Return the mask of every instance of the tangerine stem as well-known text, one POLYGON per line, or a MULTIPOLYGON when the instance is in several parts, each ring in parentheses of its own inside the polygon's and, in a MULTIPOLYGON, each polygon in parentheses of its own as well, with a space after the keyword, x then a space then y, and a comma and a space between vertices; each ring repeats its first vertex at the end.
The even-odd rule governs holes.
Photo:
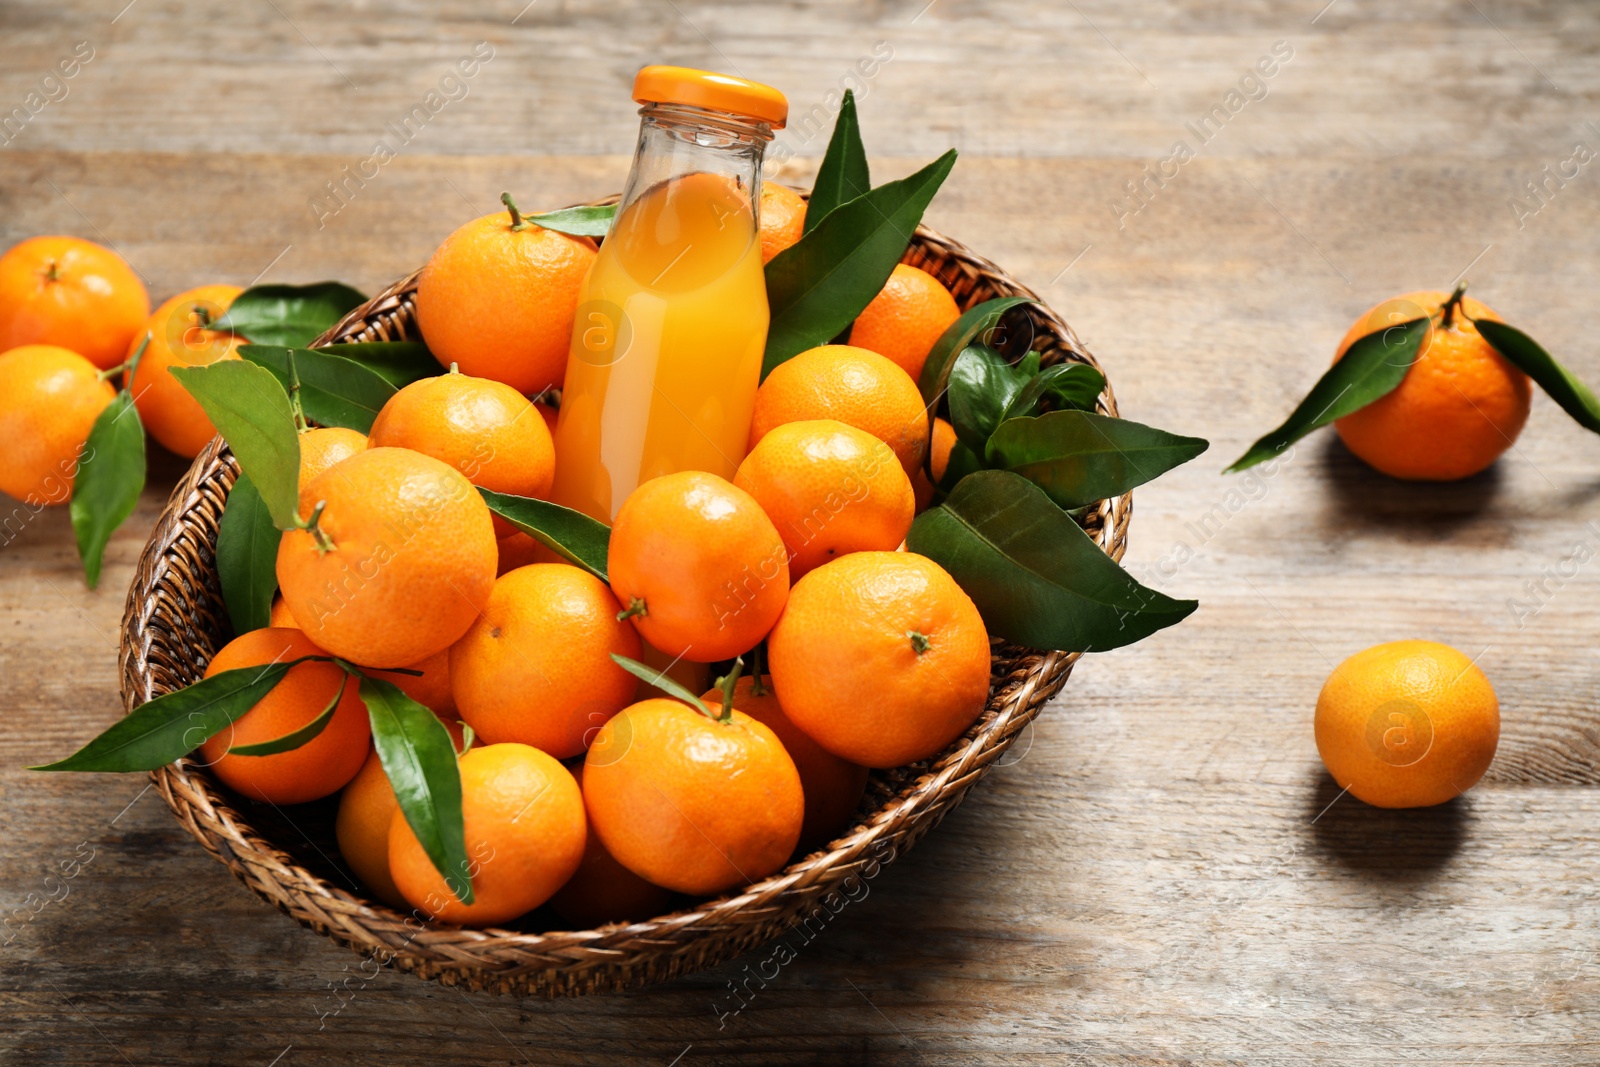
POLYGON ((104 382, 119 374, 126 373, 127 380, 131 380, 134 371, 151 340, 151 335, 147 332, 143 341, 131 357, 120 364, 97 373, 97 380, 104 382))
POLYGON ((501 200, 508 210, 511 218, 511 231, 518 232, 528 228, 533 224, 525 220, 513 200, 509 192, 502 192, 501 200))
POLYGON ((643 599, 635 597, 631 599, 629 606, 617 614, 617 620, 622 621, 630 618, 648 616, 647 605, 643 599))
POLYGON ((334 549, 334 544, 325 531, 321 529, 319 523, 327 502, 324 500, 317 503, 309 520, 303 520, 295 515, 295 528, 310 532, 319 554, 323 554, 334 549))
POLYGON ((722 693, 722 714, 713 721, 721 723, 731 722, 734 691, 743 666, 743 660, 740 656, 734 662, 733 667, 728 674, 717 680, 716 684, 722 693))
POLYGON ((757 697, 766 695, 772 691, 763 682, 764 654, 765 650, 764 641, 751 650, 752 668, 750 694, 757 697))
POLYGON ((1448 329, 1452 327, 1455 310, 1461 306, 1463 296, 1468 284, 1464 279, 1455 288, 1442 307, 1442 313, 1441 328, 1448 329))
POLYGON ((931 646, 931 641, 927 636, 915 630, 910 630, 906 635, 910 640, 913 649, 919 657, 928 651, 931 646))

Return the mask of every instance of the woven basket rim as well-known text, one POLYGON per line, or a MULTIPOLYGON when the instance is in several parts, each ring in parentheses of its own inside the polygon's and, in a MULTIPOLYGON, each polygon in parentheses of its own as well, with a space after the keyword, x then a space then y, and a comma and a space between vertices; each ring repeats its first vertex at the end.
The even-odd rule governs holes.
MULTIPOLYGON (((245 810, 188 756, 151 773, 157 788, 184 827, 253 891, 310 927, 358 951, 430 978, 508 993, 558 995, 635 986, 715 964, 777 936, 800 910, 835 892, 852 877, 870 878, 942 818, 1061 688, 1080 654, 997 644, 990 699, 981 718, 940 755, 913 768, 874 773, 874 785, 899 783, 897 789, 829 845, 740 890, 647 920, 583 930, 518 931, 497 927, 476 929, 418 920, 328 882, 257 830, 245 810)), ((123 698, 127 710, 176 686, 157 682, 157 673, 181 685, 193 668, 178 661, 187 641, 209 646, 217 636, 195 624, 219 599, 202 523, 214 520, 238 469, 224 442, 218 437, 200 454, 176 487, 140 560, 126 606, 120 654, 123 698)), ((1026 313, 1048 340, 1047 362, 1065 358, 1099 366, 1056 312, 996 265, 928 226, 919 226, 904 261, 938 263, 936 271, 958 294, 1025 295, 1037 301, 1026 313)), ((416 331, 409 312, 420 269, 394 283, 349 314, 312 344, 320 346, 416 331)), ((1102 502, 1087 524, 1090 534, 1112 559, 1121 560, 1131 509, 1131 493, 1102 502)), ((1098 409, 1115 417, 1117 405, 1108 379, 1098 409)))

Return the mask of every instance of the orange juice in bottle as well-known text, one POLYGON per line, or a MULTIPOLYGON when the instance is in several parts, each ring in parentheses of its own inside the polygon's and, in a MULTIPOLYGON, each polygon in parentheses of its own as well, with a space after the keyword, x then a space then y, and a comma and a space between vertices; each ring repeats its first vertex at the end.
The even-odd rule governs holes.
POLYGON ((633 489, 651 478, 684 470, 704 470, 730 479, 745 454, 769 320, 759 239, 760 166, 765 145, 786 118, 787 102, 775 89, 737 78, 684 68, 654 66, 639 71, 633 97, 644 106, 637 150, 617 215, 585 282, 577 308, 556 434, 555 501, 609 523, 633 489))

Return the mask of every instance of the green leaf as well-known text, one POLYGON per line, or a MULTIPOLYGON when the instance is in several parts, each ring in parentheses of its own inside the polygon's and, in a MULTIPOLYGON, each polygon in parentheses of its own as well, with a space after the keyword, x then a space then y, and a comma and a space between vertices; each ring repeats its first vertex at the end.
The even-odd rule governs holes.
POLYGON ((1087 534, 1037 487, 1019 475, 1004 471, 979 471, 962 480, 943 504, 918 515, 907 538, 908 550, 927 556, 944 567, 976 603, 991 634, 1028 647, 1087 652, 1102 651, 1131 644, 1188 616, 1198 603, 1175 600, 1141 585, 1113 562, 1087 534))
POLYGON ((399 807, 426 853, 456 897, 468 905, 474 901, 464 835, 461 782, 453 741, 445 726, 432 711, 407 696, 394 684, 362 675, 359 692, 370 714, 373 741, 381 764, 395 792, 399 807))
POLYGON ((1474 323, 1482 337, 1508 361, 1529 376, 1579 424, 1590 431, 1600 433, 1600 405, 1593 392, 1528 335, 1509 325, 1489 319, 1476 319, 1474 323))
POLYGON ((46 771, 129 772, 154 770, 188 754, 222 729, 242 717, 270 692, 293 666, 319 657, 303 657, 294 660, 219 672, 192 685, 150 700, 119 720, 69 758, 50 764, 29 769, 46 771))
POLYGON ((1323 376, 1284 423, 1258 440, 1223 473, 1241 471, 1276 456, 1310 432, 1358 410, 1388 394, 1398 386, 1417 357, 1432 320, 1421 317, 1365 335, 1353 343, 1344 355, 1323 376))
POLYGON ((252 362, 242 359, 221 361, 204 367, 173 367, 170 372, 198 402, 229 445, 242 470, 249 475, 279 530, 293 528, 298 504, 299 444, 298 435, 287 392, 272 372, 252 362))
POLYGON ((937 484, 936 488, 946 493, 961 481, 966 475, 985 468, 982 456, 958 440, 954 443, 948 456, 944 475, 937 484))
POLYGON ((985 456, 989 468, 1013 471, 1037 485, 1059 506, 1068 510, 1120 495, 1205 452, 1209 443, 1203 439, 1179 436, 1143 424, 1077 410, 1061 410, 1034 417, 1012 418, 1001 424, 986 445, 985 456))
POLYGON ((577 236, 602 237, 607 234, 617 209, 617 204, 570 207, 541 214, 521 216, 524 220, 537 224, 543 228, 577 236))
POLYGON ((346 687, 344 678, 340 683, 324 710, 304 726, 274 739, 249 745, 232 745, 228 750, 230 755, 258 757, 277 754, 297 749, 312 740, 324 731, 343 699, 346 687))
POLYGON ((954 362, 967 347, 998 324, 1004 313, 1017 306, 1037 302, 1031 297, 1013 296, 988 300, 968 310, 942 334, 932 347, 922 369, 918 385, 929 412, 930 426, 939 401, 943 397, 954 362))
POLYGON ((852 322, 881 289, 900 260, 930 200, 955 163, 956 153, 953 149, 906 179, 885 184, 836 208, 795 244, 777 255, 766 265, 765 276, 771 317, 763 365, 763 376, 797 353, 828 342, 852 322))
POLYGON ((813 185, 801 234, 810 233, 825 216, 840 206, 870 191, 871 187, 867 156, 862 142, 853 91, 847 88, 828 146, 813 185))
POLYGON ((705 713, 711 712, 710 706, 663 671, 619 654, 611 653, 611 659, 629 673, 688 705, 695 710, 705 713))
POLYGON ((415 381, 440 375, 445 369, 424 343, 419 341, 395 342, 358 342, 340 343, 318 351, 325 351, 357 363, 382 377, 397 390, 415 381))
POLYGON ((211 325, 212 329, 233 331, 258 344, 294 347, 305 347, 332 327, 350 311, 367 300, 365 295, 341 283, 329 281, 302 286, 288 285, 262 285, 248 288, 235 299, 224 316, 211 325))
POLYGON ((999 352, 985 345, 973 344, 962 350, 952 367, 948 384, 948 403, 951 422, 959 440, 980 455, 989 437, 1000 424, 1004 414, 1027 383, 1029 376, 1023 368, 1011 366, 999 352))
POLYGON ((290 348, 251 344, 238 348, 239 356, 271 371, 287 392, 292 386, 290 360, 300 383, 299 398, 305 418, 318 425, 344 427, 367 433, 381 408, 397 390, 385 377, 329 348, 319 349, 290 348))
POLYGON ((241 473, 228 494, 217 537, 216 558, 220 589, 235 633, 242 634, 268 626, 273 595, 277 588, 276 559, 281 536, 254 485, 246 474, 241 473))
POLYGON ((480 488, 480 492, 492 512, 554 551, 568 561, 586 570, 603 581, 608 581, 607 568, 610 528, 582 512, 539 499, 500 493, 480 488))
POLYGON ((1036 414, 1046 396, 1062 407, 1092 412, 1105 385, 1105 378, 1098 370, 1086 364, 1063 362, 1040 370, 1016 396, 1004 414, 1004 419, 1036 414))
POLYGON ((115 530, 132 514, 146 480, 145 434, 131 395, 123 389, 97 417, 87 437, 75 476, 69 511, 88 588, 96 588, 100 575, 105 547, 115 530))

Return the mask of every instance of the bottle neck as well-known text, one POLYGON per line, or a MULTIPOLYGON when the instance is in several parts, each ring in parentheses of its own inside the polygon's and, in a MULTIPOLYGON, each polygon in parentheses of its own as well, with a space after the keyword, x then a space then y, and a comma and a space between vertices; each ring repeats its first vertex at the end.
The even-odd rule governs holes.
POLYGON ((697 173, 720 175, 745 193, 753 214, 759 206, 761 169, 765 147, 773 138, 768 124, 734 114, 683 105, 653 104, 642 107, 640 132, 633 163, 618 211, 623 211, 647 191, 675 178, 697 173))

